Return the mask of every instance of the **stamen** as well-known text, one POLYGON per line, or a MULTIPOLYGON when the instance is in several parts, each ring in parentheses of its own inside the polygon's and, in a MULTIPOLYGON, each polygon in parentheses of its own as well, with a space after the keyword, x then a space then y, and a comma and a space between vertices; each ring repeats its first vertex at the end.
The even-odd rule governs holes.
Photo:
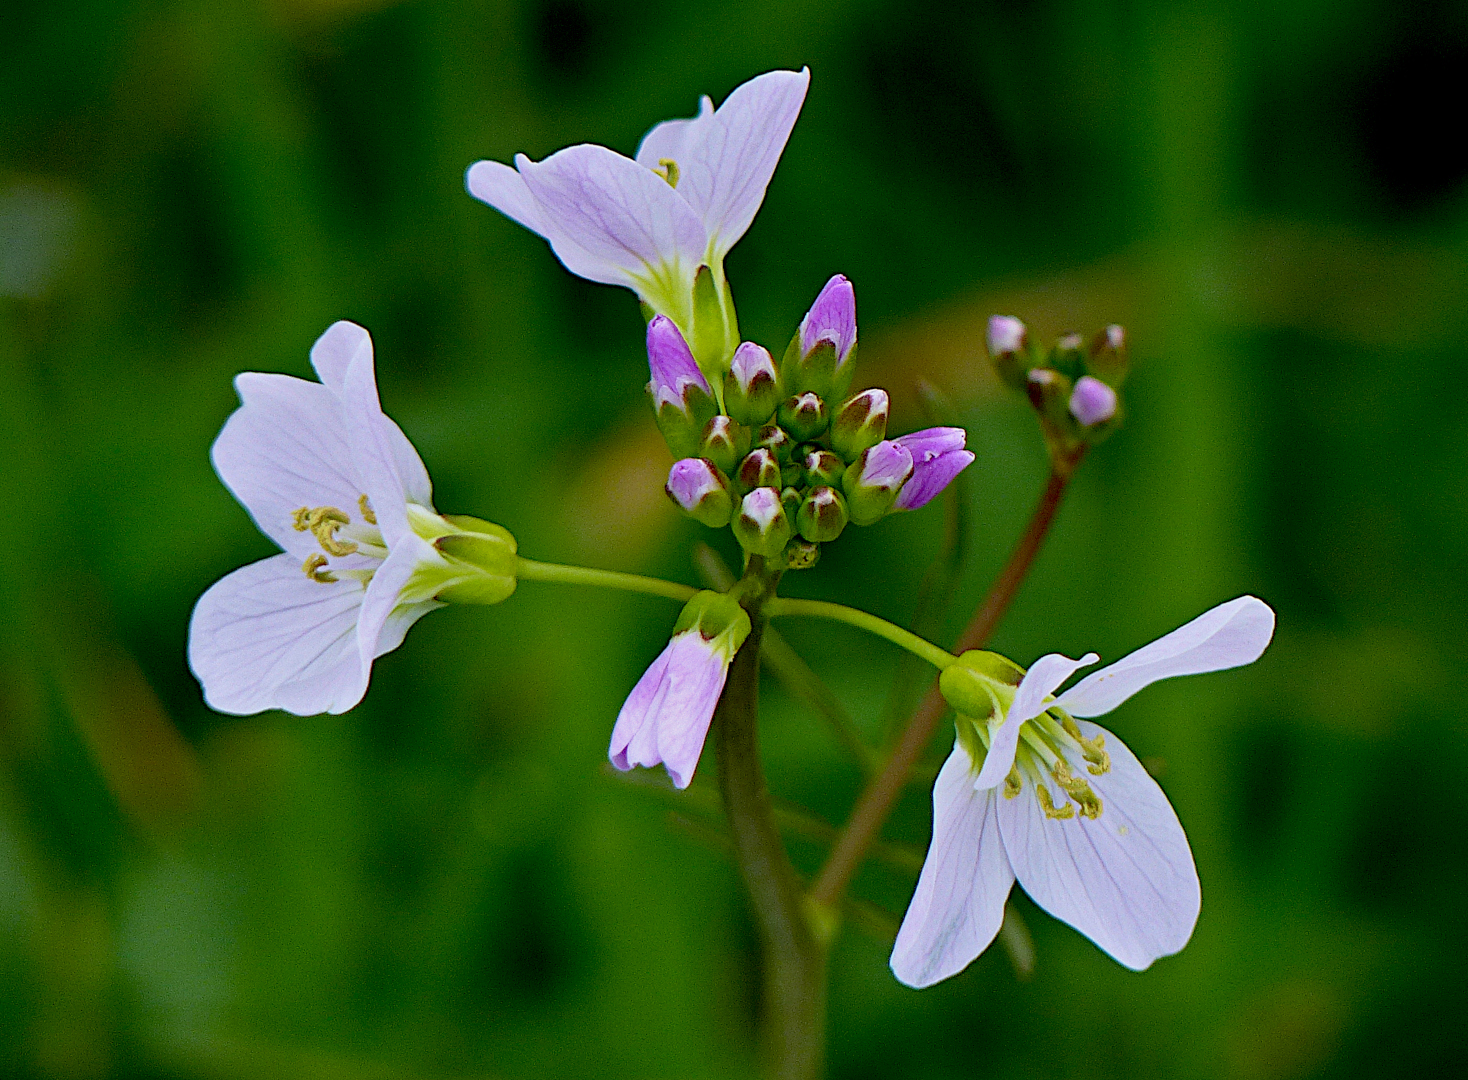
POLYGON ((1046 816, 1052 819, 1063 820, 1074 817, 1075 808, 1068 803, 1056 808, 1047 786, 1043 783, 1037 783, 1036 787, 1037 797, 1046 816))
POLYGON ((1011 799, 1015 797, 1020 793, 1022 786, 1022 781, 1017 767, 1012 767, 1003 784, 1003 793, 1005 798, 1011 799))
POLYGON ((679 167, 674 159, 659 159, 658 168, 653 170, 663 176, 670 186, 676 189, 680 176, 679 167))
POLYGON ((303 506, 293 511, 293 528, 297 531, 306 531, 309 527, 309 517, 311 513, 310 508, 303 506))
POLYGON ((1100 816, 1103 808, 1101 800, 1084 780, 1075 777, 1063 760, 1058 760, 1052 769, 1051 775, 1062 788, 1079 806, 1081 816, 1093 820, 1100 816))
POLYGON ((331 583, 338 580, 335 576, 324 569, 327 564, 327 558, 319 553, 312 553, 303 563, 302 570, 312 580, 322 583, 331 583))
POLYGON ((358 505, 364 520, 369 524, 377 526, 378 522, 367 495, 363 494, 359 496, 358 505))
POLYGON ((1109 753, 1104 748, 1104 735, 1099 733, 1093 738, 1088 738, 1083 735, 1074 719, 1062 711, 1057 710, 1061 718, 1060 722, 1065 732, 1075 740, 1083 756, 1088 763, 1086 771, 1098 776, 1109 772, 1111 766, 1109 753))
POLYGON ((316 537, 320 545, 328 554, 339 557, 351 554, 357 550, 357 545, 349 541, 343 542, 335 539, 334 534, 340 526, 350 523, 350 519, 345 513, 334 507, 319 507, 310 511, 307 520, 307 525, 316 537))

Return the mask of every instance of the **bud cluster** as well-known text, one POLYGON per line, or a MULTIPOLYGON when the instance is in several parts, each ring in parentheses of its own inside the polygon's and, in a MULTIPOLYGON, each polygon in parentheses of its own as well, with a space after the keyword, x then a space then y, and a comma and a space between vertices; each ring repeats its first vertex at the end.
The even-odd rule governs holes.
POLYGON ((886 433, 890 404, 886 391, 871 388, 850 396, 857 339, 854 290, 846 278, 837 274, 826 285, 800 325, 777 368, 770 351, 750 341, 737 345, 721 378, 709 382, 675 324, 662 315, 651 319, 647 336, 651 381, 648 388, 660 429, 676 458, 665 490, 686 514, 713 528, 730 527, 744 550, 797 570, 815 564, 820 545, 836 539, 849 523, 869 526, 895 510, 916 509, 942 490, 972 459, 962 429, 942 427, 889 441, 886 433))
POLYGON ((1108 437, 1121 423, 1121 404, 1118 392, 1128 372, 1125 331, 1119 324, 1106 327, 1088 343, 1080 334, 1065 333, 1047 352, 1029 342, 1027 330, 1020 320, 1007 316, 992 316, 988 323, 987 347, 996 371, 1006 384, 1025 393, 1039 415, 1052 456, 1058 464, 1075 461, 1084 448, 1108 437))

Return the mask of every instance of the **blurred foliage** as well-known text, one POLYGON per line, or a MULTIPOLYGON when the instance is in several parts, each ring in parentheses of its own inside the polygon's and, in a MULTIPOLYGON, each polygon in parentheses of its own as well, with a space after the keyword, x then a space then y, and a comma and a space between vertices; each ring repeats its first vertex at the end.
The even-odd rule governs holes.
MULTIPOLYGON (((211 472, 207 452, 243 368, 306 374, 309 343, 337 317, 374 332, 384 401, 429 462, 440 507, 505 522, 527 554, 697 580, 689 552, 700 530, 678 522, 658 491, 666 462, 645 409, 638 309, 628 294, 570 278, 540 241, 463 193, 467 164, 592 139, 630 153, 644 129, 773 66, 812 66, 811 94, 759 219, 728 261, 745 334, 778 350, 830 272, 857 282, 867 380, 893 389, 897 430, 921 425, 920 380, 980 454, 961 485, 970 528, 938 637, 954 635, 1019 531, 1044 474, 1043 448, 1026 406, 999 393, 981 361, 983 318, 1004 310, 1046 335, 1123 321, 1134 345, 1128 428, 1094 453, 996 644, 1022 663, 1053 649, 1117 656, 1225 598, 1256 591, 1280 611, 1276 646, 1251 670, 1155 687, 1112 718, 1120 734, 1158 768, 1194 843, 1206 900, 1192 945, 1138 977, 1020 899, 1035 942, 1034 977, 1020 982, 998 947, 950 982, 918 995, 890 978, 882 934, 905 903, 929 820, 919 785, 886 831, 899 856, 869 865, 833 961, 833 1077, 1326 1077, 1447 1074, 1462 1060, 1468 864, 1455 792, 1468 764, 1462 700, 1468 597, 1462 370, 1468 331, 1468 154, 1451 96, 1468 59, 1468 14, 1461 4, 1377 0, 1170 4, 1051 0, 947 6, 890 0, 699 5, 473 0, 12 0, 0 14, 0 1075, 71 1078, 742 1076, 751 1072, 756 983, 751 929, 719 836, 708 761, 685 802, 604 772, 605 741, 623 695, 661 645, 675 612, 665 601, 526 586, 504 607, 435 613, 377 666, 368 700, 346 717, 221 717, 206 711, 183 659, 190 604, 213 579, 271 550, 211 472)), ((907 620, 946 538, 937 506, 848 536, 790 588, 907 620)), ((821 820, 839 822, 861 776, 814 711, 771 682, 763 730, 773 790, 821 820)), ((791 624, 785 632, 874 744, 922 685, 887 646, 843 629, 791 624)), ((822 827, 806 819, 791 835, 800 866, 820 860, 822 827)))

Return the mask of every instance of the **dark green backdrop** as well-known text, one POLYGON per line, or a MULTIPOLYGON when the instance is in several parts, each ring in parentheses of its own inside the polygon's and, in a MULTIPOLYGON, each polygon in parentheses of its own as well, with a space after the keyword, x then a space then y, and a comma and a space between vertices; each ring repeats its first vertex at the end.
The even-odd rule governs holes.
MULTIPOLYGON (((530 555, 697 580, 687 553, 700 530, 677 519, 658 491, 666 461, 642 397, 641 323, 630 294, 570 278, 540 241, 463 193, 467 164, 591 139, 630 153, 644 129, 773 66, 812 67, 810 97, 758 220, 727 263, 746 334, 778 350, 826 277, 839 270, 857 283, 867 378, 894 390, 899 430, 925 424, 915 385, 929 380, 980 456, 960 485, 972 528, 942 638, 954 634, 1020 529, 1045 473, 1042 445, 1025 405, 998 392, 983 363, 982 320, 994 310, 1023 316, 1042 335, 1124 321, 1134 346, 1128 426, 1092 455, 996 645, 1024 664, 1052 649, 1115 657, 1226 598, 1255 591, 1279 610, 1277 642, 1252 669, 1156 687, 1110 718, 1119 735, 1156 764, 1193 842, 1206 899, 1190 948, 1137 976, 1021 900, 1039 956, 1027 982, 995 948, 960 977, 920 995, 894 982, 882 940, 847 926, 833 958, 833 1077, 1419 1077, 1461 1068, 1465 1046, 1464 658, 1468 159, 1457 98, 1468 62, 1464 6, 1363 0, 1158 4, 1063 0, 937 6, 891 0, 739 4, 334 0, 9 1, 0 10, 0 1074, 25 1078, 740 1077, 752 1070, 756 973, 742 896, 711 835, 709 768, 683 800, 605 774, 605 743, 622 697, 661 646, 676 611, 668 602, 527 586, 503 607, 435 613, 377 667, 367 701, 347 716, 224 718, 207 712, 183 661, 189 607, 214 578, 271 550, 210 471, 207 447, 235 402, 229 379, 242 368, 306 373, 309 344, 335 318, 357 319, 375 334, 383 399, 431 467, 441 508, 504 522, 530 555)), ((792 591, 847 600, 903 622, 944 538, 936 508, 847 536, 792 591)), ((775 792, 838 822, 859 779, 818 719, 772 685, 764 722, 775 792)), ((794 625, 789 634, 876 742, 903 697, 894 650, 840 628, 794 625)), ((862 899, 900 914, 913 875, 873 865, 857 883, 862 899)), ((928 837, 926 793, 915 788, 887 834, 919 847, 928 837)), ((795 841, 807 870, 821 845, 795 841)))

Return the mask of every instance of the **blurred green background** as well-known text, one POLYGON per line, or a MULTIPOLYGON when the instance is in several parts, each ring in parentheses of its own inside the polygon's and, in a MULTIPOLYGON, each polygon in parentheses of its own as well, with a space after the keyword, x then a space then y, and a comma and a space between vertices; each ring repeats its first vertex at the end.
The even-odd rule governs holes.
MULTIPOLYGON (((773 66, 812 67, 810 97, 759 217, 727 263, 746 335, 779 350, 827 275, 844 271, 858 286, 866 381, 894 391, 897 431, 925 425, 920 380, 980 455, 960 485, 970 529, 938 637, 951 641, 1019 532, 1045 475, 1042 443, 1026 405, 999 392, 983 362, 982 321, 995 310, 1021 316, 1042 336, 1125 322, 1134 352, 1127 427, 1086 461, 1057 527, 995 644, 1023 664, 1051 649, 1116 657, 1224 599, 1254 591, 1279 610, 1277 642, 1252 669, 1154 687, 1109 721, 1159 771, 1193 842, 1206 900, 1188 950, 1137 976, 1021 899, 1038 958, 1027 980, 996 946, 961 976, 919 995, 890 977, 885 940, 916 875, 874 862, 856 883, 864 908, 833 953, 832 1077, 1319 1077, 1449 1074, 1468 1052, 1463 680, 1468 615, 1463 364, 1468 323, 1468 156, 1456 94, 1468 65, 1465 5, 1362 0, 1157 4, 1076 0, 692 4, 489 0, 10 0, 0 17, 0 1075, 20 1078, 741 1077, 753 1072, 757 981, 751 924, 720 844, 709 760, 688 796, 607 775, 605 743, 623 696, 662 645, 676 610, 665 601, 527 585, 503 607, 434 613, 377 666, 366 703, 345 717, 218 717, 205 708, 183 658, 190 605, 217 576, 272 549, 212 474, 207 454, 242 368, 308 374, 308 346, 333 319, 354 318, 375 334, 383 399, 430 465, 440 508, 504 522, 528 555, 698 580, 688 553, 701 530, 677 519, 659 490, 667 460, 642 399, 641 321, 630 294, 571 278, 539 240, 463 193, 467 164, 594 140, 630 154, 644 129, 773 66)), ((937 506, 849 534, 787 592, 844 599, 905 623, 946 538, 937 506)), ((775 794, 838 823, 860 784, 857 769, 806 705, 768 683, 763 739, 775 794)), ((784 628, 876 745, 921 684, 890 647, 839 627, 784 628)), ((886 835, 919 851, 928 838, 927 794, 916 785, 886 835)), ((809 872, 823 847, 809 826, 794 853, 809 872)))

